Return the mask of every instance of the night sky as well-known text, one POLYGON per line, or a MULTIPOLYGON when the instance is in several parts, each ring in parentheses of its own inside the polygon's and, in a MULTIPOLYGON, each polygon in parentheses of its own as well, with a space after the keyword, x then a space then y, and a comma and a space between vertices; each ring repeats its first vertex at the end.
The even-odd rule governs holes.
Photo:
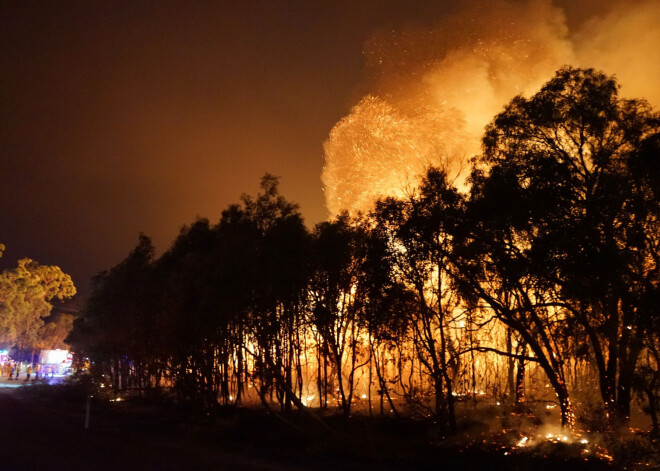
POLYGON ((309 226, 327 217, 320 180, 323 163, 322 144, 334 124, 359 97, 364 83, 362 45, 375 32, 413 23, 426 23, 452 10, 449 2, 388 1, 372 5, 365 2, 267 1, 215 2, 3 2, 0 11, 0 239, 7 247, 1 266, 12 266, 22 256, 61 266, 84 291, 90 276, 119 262, 136 243, 140 231, 152 237, 159 251, 166 250, 181 226, 201 216, 217 222, 221 211, 244 193, 254 194, 265 171, 280 176, 284 196, 299 203, 309 226))
MULTIPOLYGON (((298 202, 309 227, 327 217, 320 177, 323 165, 323 143, 332 128, 369 89, 370 79, 363 55, 364 42, 379 33, 434 24, 459 9, 459 0, 321 1, 262 1, 250 0, 217 2, 127 1, 7 2, 0 4, 0 240, 7 248, 0 267, 14 266, 18 258, 27 257, 63 268, 85 295, 92 275, 118 263, 136 245, 140 231, 152 237, 159 253, 167 249, 181 227, 201 215, 216 223, 222 210, 245 194, 256 194, 260 177, 267 171, 281 177, 281 190, 288 199, 298 202)), ((588 0, 575 7, 567 23, 580 21, 600 2, 588 0)))

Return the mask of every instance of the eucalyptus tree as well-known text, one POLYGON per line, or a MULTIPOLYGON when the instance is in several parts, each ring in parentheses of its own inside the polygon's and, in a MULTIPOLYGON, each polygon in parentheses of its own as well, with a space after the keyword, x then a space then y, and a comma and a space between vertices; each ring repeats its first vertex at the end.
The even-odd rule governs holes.
POLYGON ((232 208, 232 216, 237 223, 246 224, 253 229, 255 237, 251 244, 245 244, 244 250, 251 252, 249 259, 254 262, 251 280, 251 297, 245 327, 252 341, 251 346, 246 343, 243 348, 255 361, 259 392, 263 403, 267 408, 266 393, 274 391, 284 411, 290 411, 292 404, 304 409, 300 396, 303 378, 300 363, 302 356, 300 335, 304 328, 306 308, 307 285, 309 277, 309 235, 297 206, 284 198, 279 192, 277 178, 267 174, 262 178, 261 191, 256 197, 243 196, 241 205, 232 208))
POLYGON ((63 300, 71 297, 76 294, 76 289, 70 276, 62 271, 60 267, 43 265, 30 259, 20 259, 15 269, 4 270, 0 275, 0 342, 12 346, 16 345, 20 349, 33 349, 37 347, 41 339, 40 334, 43 333, 44 321, 51 314, 52 306, 51 302, 55 299, 63 300))
POLYGON ((600 377, 600 391, 610 416, 625 421, 629 415, 632 377, 651 318, 658 315, 652 299, 657 301, 659 210, 657 186, 657 134, 660 130, 660 117, 642 100, 620 99, 615 79, 597 71, 565 67, 532 98, 516 97, 486 129, 483 155, 476 158, 472 177, 471 208, 474 228, 469 236, 482 264, 473 274, 484 273, 475 283, 466 278, 466 284, 496 311, 500 319, 521 335, 548 376, 559 398, 564 423, 570 422, 570 410, 559 335, 568 333, 588 344, 600 377), (514 295, 515 304, 504 303, 489 286, 489 277, 498 279, 497 286, 514 295))
POLYGON ((148 236, 140 235, 138 244, 123 261, 108 271, 100 273, 93 279, 92 292, 80 315, 74 322, 73 329, 67 340, 77 353, 90 358, 101 373, 109 376, 115 389, 135 388, 141 390, 149 383, 149 365, 153 359, 153 352, 149 345, 153 339, 152 322, 153 291, 151 281, 151 274, 153 266, 154 248, 148 236))
MULTIPOLYGON (((177 390, 185 396, 201 403, 209 409, 218 404, 221 388, 222 367, 226 364, 225 358, 232 354, 222 347, 226 326, 220 294, 221 288, 218 282, 218 266, 216 253, 219 236, 206 219, 199 219, 188 226, 184 226, 168 251, 163 254, 155 264, 154 278, 163 289, 158 306, 159 315, 154 324, 154 328, 169 345, 169 372, 177 390)), ((166 352, 160 348, 161 355, 166 352)))
POLYGON ((314 271, 310 281, 310 320, 319 337, 317 347, 319 364, 318 375, 319 385, 318 390, 323 402, 327 402, 328 388, 334 390, 332 378, 336 379, 339 401, 345 416, 350 415, 355 387, 355 372, 370 361, 369 347, 363 334, 365 295, 365 279, 363 266, 368 250, 368 241, 366 229, 357 219, 351 220, 346 212, 334 220, 317 224, 313 236, 314 271), (326 361, 330 363, 333 373, 328 378, 326 361))
MULTIPOLYGON (((380 414, 385 415, 385 400, 391 412, 398 417, 399 411, 393 399, 393 393, 403 373, 397 366, 403 366, 403 361, 393 362, 395 356, 403 354, 401 350, 410 346, 407 340, 411 327, 412 318, 409 314, 418 308, 414 294, 395 276, 396 252, 392 251, 391 242, 387 228, 374 224, 367 233, 367 252, 362 265, 365 300, 362 316, 362 322, 368 334, 369 344, 369 385, 373 382, 374 373, 380 405, 380 414), (395 363, 394 373, 391 369, 391 363, 395 363)), ((371 386, 368 399, 371 413, 371 386)), ((369 223, 374 223, 373 219, 368 219, 369 223)))
POLYGON ((455 321, 461 302, 451 278, 454 234, 461 223, 464 210, 463 196, 448 182, 445 172, 431 168, 424 178, 418 192, 402 199, 389 198, 378 203, 373 214, 377 226, 384 232, 389 244, 389 253, 393 269, 389 276, 399 281, 415 300, 415 308, 409 314, 410 339, 414 342, 418 360, 423 366, 431 380, 435 401, 435 412, 441 422, 453 431, 456 427, 454 407, 453 380, 457 372, 458 358, 454 341, 449 334, 449 329, 455 321))

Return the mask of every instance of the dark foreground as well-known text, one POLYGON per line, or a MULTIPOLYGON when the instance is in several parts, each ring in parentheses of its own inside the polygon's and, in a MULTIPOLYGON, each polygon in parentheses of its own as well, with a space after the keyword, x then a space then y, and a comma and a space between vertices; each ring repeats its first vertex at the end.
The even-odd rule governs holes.
POLYGON ((374 429, 374 422, 332 423, 338 433, 332 436, 295 431, 271 417, 255 411, 229 412, 212 421, 179 409, 146 406, 140 403, 95 401, 92 405, 90 429, 84 429, 85 407, 82 398, 72 399, 55 393, 51 397, 44 388, 38 393, 32 387, 0 391, 0 470, 246 470, 459 470, 526 470, 615 469, 595 461, 522 455, 506 455, 500 450, 477 447, 449 447, 432 445, 425 434, 409 424, 381 424, 374 429))

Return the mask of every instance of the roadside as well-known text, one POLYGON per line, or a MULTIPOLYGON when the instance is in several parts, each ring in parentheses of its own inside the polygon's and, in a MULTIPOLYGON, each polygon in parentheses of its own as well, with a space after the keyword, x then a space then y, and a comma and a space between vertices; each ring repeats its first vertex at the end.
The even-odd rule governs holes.
POLYGON ((0 389, 0 442, 4 451, 0 456, 0 470, 26 470, 45 469, 75 471, 100 470, 239 470, 256 471, 286 469, 271 463, 264 463, 247 456, 239 456, 211 449, 201 448, 174 436, 132 427, 126 422, 126 430, 109 414, 95 416, 89 430, 84 429, 84 409, 82 404, 64 404, 62 408, 53 404, 32 402, 13 388, 0 389))
POLYGON ((310 434, 301 416, 291 418, 300 427, 294 429, 261 410, 245 408, 221 410, 213 419, 182 404, 159 404, 138 399, 115 402, 99 398, 92 400, 90 429, 85 429, 85 395, 64 385, 55 387, 33 384, 23 388, 0 387, 0 423, 5 424, 0 430, 0 440, 6 453, 0 455, 0 470, 60 469, 65 470, 195 470, 298 471, 313 470, 378 471, 457 469, 462 471, 487 469, 496 470, 514 469, 540 471, 564 468, 590 470, 613 469, 603 463, 549 456, 511 455, 477 438, 468 446, 438 440, 429 434, 428 424, 417 421, 392 421, 357 417, 347 421, 341 416, 328 417, 329 423, 337 433, 333 435, 310 434))

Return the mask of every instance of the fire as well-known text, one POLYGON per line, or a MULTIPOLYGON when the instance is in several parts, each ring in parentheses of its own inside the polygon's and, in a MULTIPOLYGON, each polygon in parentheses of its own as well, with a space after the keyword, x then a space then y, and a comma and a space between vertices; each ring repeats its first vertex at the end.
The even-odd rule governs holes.
POLYGON ((395 194, 401 196, 410 185, 415 183, 414 177, 422 173, 429 165, 448 166, 464 146, 464 137, 461 133, 463 122, 456 113, 430 107, 404 109, 376 96, 367 96, 343 119, 334 127, 324 147, 327 158, 323 176, 328 207, 332 214, 337 214, 344 208, 354 213, 367 210, 378 197, 395 194))
POLYGON ((524 5, 503 2, 476 2, 473 7, 427 30, 407 30, 374 36, 365 46, 365 57, 369 71, 378 78, 372 90, 332 130, 324 145, 325 165, 322 176, 327 207, 332 217, 342 210, 367 212, 375 200, 383 196, 400 196, 414 186, 419 175, 430 165, 444 167, 460 188, 467 171, 469 158, 480 151, 480 141, 485 125, 517 94, 532 95, 564 64, 586 67, 603 67, 606 73, 618 75, 623 91, 646 97, 653 103, 660 100, 659 92, 651 77, 657 77, 660 53, 656 45, 660 39, 659 30, 650 26, 660 21, 660 8, 656 2, 647 1, 628 8, 603 5, 603 16, 593 18, 574 31, 569 31, 565 12, 548 1, 530 0, 524 5), (634 61, 628 60, 630 51, 634 51, 634 61))

